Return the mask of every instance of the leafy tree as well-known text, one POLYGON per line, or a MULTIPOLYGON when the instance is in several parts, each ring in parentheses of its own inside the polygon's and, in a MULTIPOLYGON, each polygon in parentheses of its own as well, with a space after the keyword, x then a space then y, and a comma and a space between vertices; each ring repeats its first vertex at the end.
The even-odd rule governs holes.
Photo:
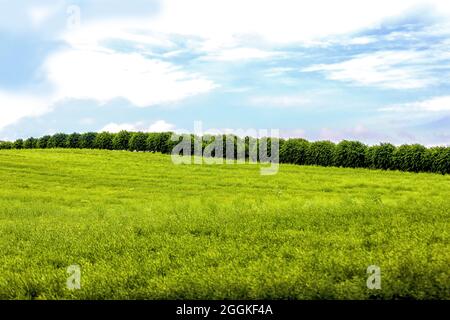
POLYGON ((334 156, 334 162, 335 166, 356 168, 359 167, 365 167, 366 162, 365 158, 367 146, 362 143, 357 141, 352 141, 344 140, 336 145, 334 156))
POLYGON ((12 149, 13 147, 13 143, 7 141, 3 141, 1 142, 0 143, 0 149, 12 149))
POLYGON ((79 143, 81 148, 88 149, 93 149, 97 146, 95 146, 95 141, 98 134, 94 132, 89 132, 80 135, 80 139, 79 143))
POLYGON ((48 140, 47 147, 50 148, 65 148, 68 135, 63 133, 57 133, 50 137, 49 142, 48 140))
POLYGON ((173 147, 171 141, 172 132, 163 132, 161 133, 149 133, 147 139, 147 150, 150 151, 155 152, 159 152, 167 154, 171 153, 171 151, 173 147))
POLYGON ((164 154, 170 154, 172 150, 175 145, 172 143, 171 138, 173 133, 171 132, 164 132, 159 134, 158 143, 158 151, 164 154))
POLYGON ((437 173, 446 174, 450 174, 450 147, 435 147, 430 150, 430 153, 431 171, 437 173))
POLYGON ((94 144, 95 148, 101 149, 112 150, 112 148, 113 144, 112 143, 114 135, 112 133, 106 132, 101 132, 95 137, 94 144))
POLYGON ((367 167, 371 168, 387 170, 393 168, 393 155, 396 149, 395 146, 389 143, 384 143, 374 146, 368 147, 366 153, 366 157, 367 167))
POLYGON ((23 139, 17 139, 13 144, 13 148, 16 149, 23 149, 23 139))
POLYGON ((313 165, 326 166, 332 166, 334 163, 334 159, 333 159, 336 146, 335 144, 329 141, 318 141, 310 144, 308 149, 307 156, 307 164, 313 165))
POLYGON ((288 139, 283 145, 280 151, 280 163, 288 163, 293 164, 302 165, 306 164, 307 159, 307 155, 310 144, 309 142, 303 139, 288 139))
POLYGON ((81 148, 80 141, 81 135, 77 133, 71 133, 67 138, 66 143, 66 147, 69 148, 81 148))
POLYGON ((147 145, 146 150, 147 150, 151 152, 157 152, 159 148, 159 133, 155 133, 151 132, 153 133, 149 133, 146 142, 147 145))
POLYGON ((44 149, 48 147, 48 143, 51 137, 52 136, 46 135, 38 139, 36 147, 42 149, 44 149))
POLYGON ((27 139, 23 142, 23 148, 28 149, 36 148, 37 146, 37 139, 36 139, 32 137, 27 139))
POLYGON ((112 146, 114 150, 128 150, 129 142, 129 141, 131 137, 131 133, 127 131, 124 130, 114 135, 114 137, 112 141, 112 146))
POLYGON ((430 152, 423 146, 419 144, 415 144, 411 145, 403 145, 396 149, 393 155, 394 168, 404 171, 419 172, 426 171, 430 170, 431 166, 431 161, 430 152))
POLYGON ((146 151, 147 149, 147 141, 148 135, 142 132, 136 132, 131 135, 131 137, 129 141, 129 150, 134 151, 146 151))

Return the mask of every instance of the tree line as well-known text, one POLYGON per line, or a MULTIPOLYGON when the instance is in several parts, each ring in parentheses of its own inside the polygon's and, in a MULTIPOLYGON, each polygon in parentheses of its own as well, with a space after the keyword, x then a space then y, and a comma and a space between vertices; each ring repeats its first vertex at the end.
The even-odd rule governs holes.
MULTIPOLYGON (((310 142, 304 139, 276 139, 279 146, 279 162, 300 165, 308 165, 395 170, 414 172, 431 172, 445 174, 450 173, 450 147, 435 147, 427 148, 419 144, 395 146, 389 143, 382 143, 378 145, 370 146, 357 141, 344 140, 336 144, 329 141, 322 141, 310 142)), ((188 137, 191 141, 192 154, 195 154, 194 150, 196 141, 200 140, 202 151, 216 141, 222 140, 224 150, 219 156, 228 157, 229 153, 225 149, 231 147, 233 156, 237 156, 238 150, 242 145, 247 160, 251 155, 252 147, 259 150, 262 140, 270 153, 271 142, 274 138, 257 139, 249 137, 241 138, 233 135, 205 136, 201 139, 191 134, 180 135, 174 139, 172 132, 151 133, 122 131, 118 133, 103 132, 99 133, 91 132, 81 134, 77 133, 67 134, 59 133, 38 138, 19 139, 13 142, 0 142, 0 149, 22 149, 71 148, 139 151, 157 152, 170 154, 175 146, 184 138, 188 137)))

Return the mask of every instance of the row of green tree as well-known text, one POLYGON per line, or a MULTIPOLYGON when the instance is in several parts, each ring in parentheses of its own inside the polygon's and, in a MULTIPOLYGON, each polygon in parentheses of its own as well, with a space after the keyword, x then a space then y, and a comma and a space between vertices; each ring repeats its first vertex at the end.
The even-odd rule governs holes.
POLYGON ((419 144, 403 145, 397 147, 389 143, 382 143, 378 145, 369 146, 357 141, 350 141, 344 140, 337 144, 327 141, 309 142, 302 139, 290 139, 283 144, 280 151, 280 162, 296 164, 345 167, 358 168, 367 168, 389 170, 395 170, 415 172, 432 172, 444 174, 450 173, 450 147, 437 147, 427 148, 419 144))
MULTIPOLYGON (((396 146, 388 143, 372 146, 368 146, 360 142, 344 140, 337 144, 327 141, 310 142, 303 139, 276 139, 279 146, 279 162, 301 165, 310 165, 397 170, 415 172, 432 172, 444 174, 450 173, 450 147, 437 147, 427 148, 419 144, 396 146)), ((191 154, 195 154, 195 141, 200 140, 193 135, 184 135, 172 140, 172 132, 154 133, 132 132, 122 131, 115 134, 107 132, 97 133, 92 132, 81 134, 76 133, 70 134, 59 133, 38 138, 19 139, 13 142, 0 142, 0 149, 65 148, 76 148, 158 152, 169 154, 180 141, 187 136, 191 141, 191 154)), ((220 155, 227 158, 227 148, 232 150, 232 157, 238 157, 243 154, 238 150, 245 150, 243 155, 246 159, 259 152, 261 142, 265 141, 270 157, 271 139, 240 138, 235 136, 204 136, 200 147, 203 153, 209 145, 221 139, 223 149, 220 155)), ((215 155, 213 150, 210 155, 215 155)))
POLYGON ((90 132, 81 134, 77 133, 68 134, 58 133, 51 136, 47 135, 40 138, 29 138, 25 140, 19 139, 13 142, 0 142, 0 149, 35 149, 58 148, 99 149, 114 150, 149 151, 165 153, 170 153, 176 142, 171 141, 172 133, 168 132, 160 133, 150 133, 122 131, 118 133, 100 132, 102 133, 90 132))

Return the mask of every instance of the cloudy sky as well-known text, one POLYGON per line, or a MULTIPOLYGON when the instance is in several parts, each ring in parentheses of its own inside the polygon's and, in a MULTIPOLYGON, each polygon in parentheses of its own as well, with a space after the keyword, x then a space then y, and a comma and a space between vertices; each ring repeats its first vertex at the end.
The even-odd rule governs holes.
POLYGON ((419 142, 428 145, 450 145, 450 0, 317 0, 313 1, 291 0, 71 0, 10 1, 0 0, 0 140, 43 135, 57 132, 116 131, 121 129, 151 131, 180 130, 193 131, 194 121, 202 121, 204 129, 280 129, 283 136, 302 137, 312 140, 357 139, 370 144, 388 140, 396 144, 419 142))

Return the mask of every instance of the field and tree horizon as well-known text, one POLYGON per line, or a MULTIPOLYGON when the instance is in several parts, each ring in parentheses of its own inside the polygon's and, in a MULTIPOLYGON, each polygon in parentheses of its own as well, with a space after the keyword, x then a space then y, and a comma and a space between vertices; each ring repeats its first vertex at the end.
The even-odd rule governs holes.
MULTIPOLYGON (((149 133, 122 131, 117 133, 103 132, 71 133, 73 134, 58 133, 37 138, 18 139, 13 142, 5 141, 0 141, 0 149, 31 149, 62 148, 143 151, 170 154, 175 146, 184 138, 190 139, 191 143, 190 155, 196 155, 195 144, 199 142, 202 156, 206 148, 220 141, 222 150, 220 157, 230 157, 235 159, 239 158, 239 149, 243 151, 242 156, 244 160, 249 160, 253 150, 256 156, 255 161, 262 161, 259 150, 262 140, 266 151, 270 156, 272 140, 277 140, 277 147, 279 147, 279 162, 300 165, 310 165, 391 170, 414 172, 430 172, 444 174, 450 173, 450 146, 425 147, 419 144, 405 144, 398 146, 388 143, 382 143, 370 146, 358 141, 343 140, 336 144, 330 141, 320 141, 310 142, 301 138, 291 138, 287 139, 266 137, 256 138, 247 136, 243 137, 228 134, 199 136, 192 134, 176 134, 172 132, 149 133)), ((215 156, 213 151, 210 155, 215 156)))

